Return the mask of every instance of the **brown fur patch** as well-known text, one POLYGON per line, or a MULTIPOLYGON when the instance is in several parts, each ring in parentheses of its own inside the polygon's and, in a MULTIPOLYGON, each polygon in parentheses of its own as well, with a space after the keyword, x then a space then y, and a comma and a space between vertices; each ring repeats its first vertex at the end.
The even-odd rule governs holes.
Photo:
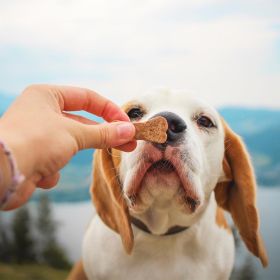
POLYGON ((223 120, 223 124, 225 133, 225 156, 223 164, 224 171, 229 180, 229 181, 218 183, 215 189, 215 195, 218 205, 224 209, 230 212, 234 222, 238 229, 241 236, 247 247, 255 256, 259 257, 264 267, 268 265, 268 259, 264 245, 259 230, 259 218, 256 203, 256 182, 254 173, 248 153, 240 137, 234 133, 223 120))
POLYGON ((121 161, 121 151, 116 149, 112 149, 111 151, 113 164, 114 168, 116 168, 117 174, 119 173, 119 169, 121 161))
POLYGON ((123 197, 121 187, 118 178, 119 159, 117 150, 111 150, 104 149, 102 150, 96 150, 94 157, 93 181, 91 187, 92 199, 98 214, 105 224, 113 230, 120 234, 124 247, 127 253, 131 253, 134 244, 132 228, 131 227, 129 214, 127 205, 123 197))
POLYGON ((226 220, 224 210, 221 208, 217 206, 216 213, 216 223, 220 228, 224 228, 225 229, 230 233, 231 233, 231 230, 226 220))

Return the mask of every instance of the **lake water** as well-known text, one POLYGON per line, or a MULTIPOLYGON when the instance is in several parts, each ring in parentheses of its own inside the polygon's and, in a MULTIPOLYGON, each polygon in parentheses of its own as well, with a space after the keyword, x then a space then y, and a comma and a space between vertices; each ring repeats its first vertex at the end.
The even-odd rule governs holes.
MULTIPOLYGON (((260 211, 261 223, 261 230, 268 253, 270 259, 270 263, 268 269, 262 269, 261 265, 257 259, 249 255, 243 246, 241 246, 237 249, 236 264, 237 268, 234 279, 256 279, 275 280, 280 279, 280 243, 279 239, 280 225, 280 188, 259 188, 258 197, 258 203, 260 211)), ((81 203, 53 203, 53 215, 59 223, 59 226, 57 235, 60 242, 66 249, 72 261, 75 261, 79 259, 81 255, 81 244, 84 233, 91 218, 94 212, 91 202, 83 202, 81 203)), ((8 216, 12 215, 12 211, 6 215, 8 215, 8 216)), ((35 206, 31 204, 31 209, 35 206)))

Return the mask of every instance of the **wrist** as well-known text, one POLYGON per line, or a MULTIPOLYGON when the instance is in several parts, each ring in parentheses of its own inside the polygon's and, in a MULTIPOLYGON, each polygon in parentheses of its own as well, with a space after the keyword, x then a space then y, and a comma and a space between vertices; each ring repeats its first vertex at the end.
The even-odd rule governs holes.
POLYGON ((8 186, 11 184, 12 180, 12 171, 10 165, 9 160, 5 152, 5 150, 2 144, 1 139, 0 142, 0 201, 4 196, 8 186))
POLYGON ((19 171, 15 160, 11 152, 3 141, 0 140, 0 205, 1 209, 10 199, 12 195, 16 190, 19 185, 19 184, 23 182, 25 178, 24 177, 19 171))
POLYGON ((11 126, 6 127, 4 123, 0 120, 0 141, 4 144, 6 149, 10 152, 12 158, 16 165, 18 170, 27 177, 31 174, 31 173, 33 162, 31 155, 32 155, 32 150, 30 150, 27 146, 26 142, 23 137, 14 132, 11 126))

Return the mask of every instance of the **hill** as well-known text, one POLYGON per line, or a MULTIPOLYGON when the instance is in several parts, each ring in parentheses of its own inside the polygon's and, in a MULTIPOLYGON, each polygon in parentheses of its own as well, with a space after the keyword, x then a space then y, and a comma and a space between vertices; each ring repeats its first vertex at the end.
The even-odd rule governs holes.
POLYGON ((259 185, 270 186, 280 186, 280 147, 279 143, 280 135, 280 110, 271 110, 260 108, 261 109, 238 108, 234 107, 232 108, 222 108, 220 111, 221 115, 226 119, 234 131, 241 135, 245 142, 253 159, 259 185))
MULTIPOLYGON (((270 187, 280 186, 280 147, 279 143, 280 135, 280 110, 272 110, 261 108, 225 107, 218 110, 235 132, 242 136, 251 154, 256 172, 259 185, 270 187)), ((91 181, 91 166, 93 150, 87 150, 78 153, 62 171, 62 177, 57 188, 48 192, 53 201, 81 201, 89 199, 88 189, 91 181)), ((6 107, 12 102, 13 98, 0 93, 0 116, 4 111, 6 107)), ((91 116, 92 119, 100 121, 100 119, 91 116)), ((90 114, 83 113, 81 114, 88 117, 90 114)), ((33 197, 36 199, 37 195, 33 197)))

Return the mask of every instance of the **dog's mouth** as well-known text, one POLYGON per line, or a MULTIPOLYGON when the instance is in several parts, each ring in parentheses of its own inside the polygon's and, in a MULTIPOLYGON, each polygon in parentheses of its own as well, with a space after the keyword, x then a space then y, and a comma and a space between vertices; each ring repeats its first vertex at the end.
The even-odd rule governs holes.
POLYGON ((130 202, 131 207, 137 203, 137 198, 142 185, 143 180, 148 176, 157 177, 159 178, 163 176, 165 179, 174 178, 174 174, 182 184, 179 190, 180 196, 182 201, 187 205, 189 209, 193 212, 197 209, 201 202, 189 177, 189 174, 185 171, 183 162, 179 158, 175 157, 170 157, 169 159, 163 158, 153 161, 145 160, 138 166, 138 170, 135 174, 128 189, 127 196, 130 202))
POLYGON ((164 159, 160 159, 162 160, 157 161, 154 163, 148 168, 147 173, 156 172, 161 172, 165 174, 176 171, 176 169, 172 162, 168 160, 164 159))

